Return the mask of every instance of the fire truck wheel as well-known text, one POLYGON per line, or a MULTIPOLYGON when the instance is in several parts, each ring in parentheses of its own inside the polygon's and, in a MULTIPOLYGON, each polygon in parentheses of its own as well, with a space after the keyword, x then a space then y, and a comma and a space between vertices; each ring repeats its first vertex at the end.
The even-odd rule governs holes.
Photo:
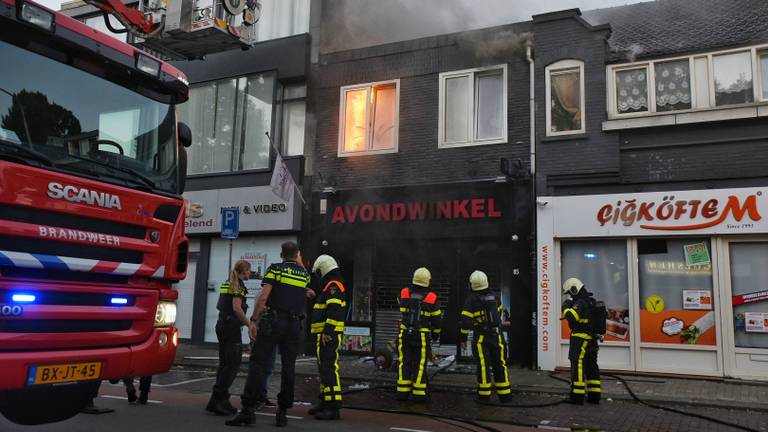
POLYGON ((7 392, 4 396, 0 412, 10 421, 22 425, 36 425, 61 421, 72 417, 79 413, 98 393, 99 382, 89 382, 57 387, 35 388, 28 388, 23 390, 7 392))

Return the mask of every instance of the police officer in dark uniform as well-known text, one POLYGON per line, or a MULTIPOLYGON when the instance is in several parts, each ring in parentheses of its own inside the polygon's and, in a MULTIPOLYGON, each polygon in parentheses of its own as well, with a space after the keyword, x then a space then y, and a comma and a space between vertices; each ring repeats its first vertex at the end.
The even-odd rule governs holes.
POLYGON ((496 293, 490 291, 487 275, 481 271, 474 271, 469 278, 470 285, 472 292, 466 300, 462 311, 461 322, 461 337, 462 343, 466 343, 470 330, 474 332, 475 355, 478 363, 477 368, 477 393, 480 400, 487 400, 491 398, 493 385, 501 403, 508 402, 511 396, 511 387, 506 362, 507 355, 505 342, 500 331, 502 306, 496 293), (493 371, 493 383, 490 377, 493 371))
POLYGON ((602 340, 605 330, 605 321, 606 311, 603 303, 595 300, 592 293, 588 292, 581 281, 576 278, 570 278, 563 284, 563 295, 572 297, 563 302, 562 316, 568 323, 571 334, 570 339, 569 358, 571 365, 571 382, 570 403, 584 405, 585 395, 588 402, 598 404, 601 396, 601 386, 599 368, 597 363, 598 349, 598 340, 602 340))
POLYGON ((248 318, 246 314, 248 307, 246 301, 247 290, 243 281, 250 278, 251 264, 247 261, 239 259, 230 273, 230 278, 221 285, 217 308, 219 312, 219 316, 216 326, 216 333, 219 343, 219 366, 217 371, 216 380, 211 397, 207 405, 206 410, 217 415, 231 415, 237 411, 231 404, 229 400, 229 389, 235 379, 241 363, 242 349, 241 326, 251 327, 255 326, 248 318))
POLYGON ((247 379, 242 399, 242 410, 232 419, 225 422, 230 426, 239 426, 252 425, 255 421, 255 410, 259 397, 259 383, 263 382, 268 366, 270 353, 278 345, 281 358, 281 390, 278 396, 278 407, 276 415, 276 425, 282 427, 287 425, 287 409, 293 407, 294 395, 295 365, 302 326, 300 322, 304 319, 305 302, 307 298, 314 298, 315 294, 309 287, 310 275, 302 263, 299 248, 295 242, 290 241, 282 244, 281 251, 282 263, 270 265, 262 280, 263 289, 254 309, 251 321, 258 322, 258 326, 251 327, 249 334, 254 343, 252 348, 247 379))
POLYGON ((404 402, 411 394, 415 402, 425 401, 427 397, 427 375, 426 370, 427 362, 431 355, 430 337, 433 341, 439 340, 442 322, 442 312, 439 307, 437 294, 429 289, 431 278, 431 274, 428 269, 423 267, 415 270, 412 281, 412 287, 402 288, 398 301, 402 317, 398 339, 398 353, 399 359, 397 389, 397 399, 404 402))
POLYGON ((312 315, 311 333, 316 336, 316 347, 318 367, 321 385, 320 394, 320 403, 309 410, 309 414, 320 420, 339 420, 342 402, 341 385, 339 371, 339 349, 341 345, 347 311, 345 296, 346 288, 337 263, 334 258, 328 255, 320 255, 315 261, 313 267, 313 274, 319 275, 320 281, 312 315))

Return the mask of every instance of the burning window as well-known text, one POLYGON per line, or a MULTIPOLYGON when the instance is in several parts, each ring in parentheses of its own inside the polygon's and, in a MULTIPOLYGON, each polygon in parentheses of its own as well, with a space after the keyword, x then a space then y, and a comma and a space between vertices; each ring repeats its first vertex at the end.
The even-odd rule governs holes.
POLYGON ((398 82, 387 82, 342 88, 341 136, 340 155, 364 153, 379 153, 396 151, 397 147, 398 107, 398 82))
POLYGON ((547 136, 576 134, 585 132, 584 117, 584 96, 583 63, 575 60, 563 60, 547 67, 546 75, 547 83, 546 95, 548 103, 547 118, 547 136))
POLYGON ((506 133, 507 127, 507 76, 506 65, 485 68, 450 72, 440 74, 440 131, 439 146, 443 147, 503 143, 507 141, 506 133))

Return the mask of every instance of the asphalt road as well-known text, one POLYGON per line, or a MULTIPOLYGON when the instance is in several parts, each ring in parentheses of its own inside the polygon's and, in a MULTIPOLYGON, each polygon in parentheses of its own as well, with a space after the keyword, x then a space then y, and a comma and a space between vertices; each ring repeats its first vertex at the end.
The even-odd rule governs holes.
MULTIPOLYGON (((203 412, 213 380, 208 372, 172 372, 155 378, 149 402, 147 406, 128 404, 123 386, 104 383, 95 402, 98 407, 115 409, 112 413, 96 415, 81 414, 69 420, 53 424, 27 427, 13 424, 0 417, 0 432, 79 432, 108 431, 112 432, 165 431, 191 432, 196 431, 231 431, 274 428, 274 408, 264 408, 258 412, 255 428, 236 428, 223 425, 226 417, 219 417, 203 412)), ((307 414, 309 403, 299 401, 295 407, 289 411, 289 424, 283 431, 323 431, 346 432, 375 431, 398 432, 453 432, 495 430, 507 432, 528 431, 533 429, 505 424, 492 424, 492 430, 456 421, 429 418, 417 416, 364 411, 349 409, 342 410, 342 420, 331 422, 316 420, 307 414)), ((316 386, 306 381, 297 380, 297 397, 309 398, 316 386)), ((277 385, 278 379, 272 379, 272 386, 277 385)), ((233 397, 233 403, 238 405, 238 399, 233 397)), ((242 378, 236 385, 242 386, 242 378)))

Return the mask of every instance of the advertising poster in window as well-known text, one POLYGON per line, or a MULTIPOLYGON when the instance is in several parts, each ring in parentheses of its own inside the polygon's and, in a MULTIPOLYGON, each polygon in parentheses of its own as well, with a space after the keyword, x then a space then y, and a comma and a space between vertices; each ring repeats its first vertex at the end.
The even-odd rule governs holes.
POLYGON ((346 326, 344 332, 344 337, 342 343, 341 351, 346 352, 372 352, 372 344, 371 329, 368 327, 360 327, 346 326))
POLYGON ((249 297, 258 297, 261 291, 261 281, 268 266, 267 261, 267 253, 247 251, 241 254, 238 258, 240 260, 247 260, 251 265, 251 275, 249 280, 244 282, 249 291, 249 297))
POLYGON ((704 241, 700 243, 690 244, 684 246, 685 256, 685 261, 687 266, 700 265, 706 265, 711 263, 711 261, 708 250, 707 245, 704 241))
POLYGON ((683 309, 688 310, 711 310, 713 302, 711 291, 707 290, 683 290, 683 309))
POLYGON ((716 316, 714 311, 712 269, 710 261, 708 240, 695 241, 680 239, 661 239, 650 238, 638 240, 640 296, 640 334, 642 343, 716 345, 716 316))
POLYGON ((768 333, 768 313, 760 312, 747 312, 744 314, 745 318, 745 324, 746 332, 753 333, 768 333))

